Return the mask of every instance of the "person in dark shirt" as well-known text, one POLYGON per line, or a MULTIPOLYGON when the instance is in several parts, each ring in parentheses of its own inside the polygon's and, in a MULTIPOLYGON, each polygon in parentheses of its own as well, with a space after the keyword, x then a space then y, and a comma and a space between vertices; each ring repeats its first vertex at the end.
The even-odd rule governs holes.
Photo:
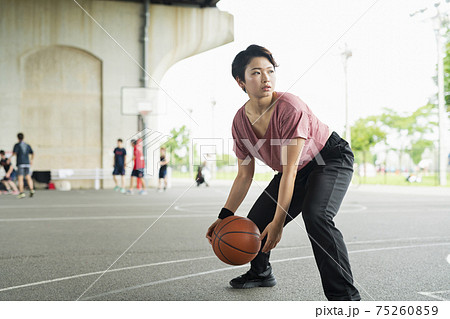
POLYGON ((115 187, 114 190, 117 191, 121 190, 121 193, 125 193, 124 182, 125 173, 126 153, 127 155, 126 150, 123 146, 123 140, 118 138, 117 142, 117 146, 114 150, 114 163, 113 165, 114 169, 112 175, 113 173, 113 178, 115 183, 115 187), (118 186, 117 178, 117 174, 121 176, 121 187, 118 186))
POLYGON ((4 150, 0 150, 0 158, 1 156, 0 164, 4 169, 6 174, 2 180, 2 182, 5 186, 9 194, 10 193, 11 193, 15 195, 19 194, 18 190, 15 183, 14 184, 15 176, 15 171, 13 168, 13 166, 8 158, 6 158, 5 152, 4 150))
POLYGON ((24 133, 18 133, 17 137, 19 141, 14 145, 12 157, 16 156, 16 164, 18 169, 17 174, 18 175, 19 193, 18 198, 25 198, 24 189, 24 176, 26 180, 30 189, 30 197, 32 197, 35 193, 31 176, 31 166, 33 161, 34 155, 33 151, 30 145, 26 144, 24 141, 24 133))
POLYGON ((167 178, 167 169, 169 161, 168 157, 166 153, 166 148, 161 146, 160 151, 160 165, 159 174, 158 191, 162 191, 162 182, 164 182, 164 192, 167 188, 168 183, 167 178))

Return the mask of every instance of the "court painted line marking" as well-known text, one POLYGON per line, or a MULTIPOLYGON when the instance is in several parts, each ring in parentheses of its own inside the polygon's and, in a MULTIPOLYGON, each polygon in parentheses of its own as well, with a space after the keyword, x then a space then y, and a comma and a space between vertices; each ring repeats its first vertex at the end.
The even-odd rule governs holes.
MULTIPOLYGON (((432 240, 450 240, 450 237, 438 237, 434 236, 432 237, 416 237, 400 238, 396 238, 381 240, 358 241, 353 241, 345 242, 346 245, 368 244, 387 243, 392 242, 411 241, 432 240)), ((295 249, 311 248, 311 245, 304 245, 306 246, 284 247, 280 247, 275 250, 277 251, 295 249)), ((450 259, 450 254, 449 257, 450 259)))
MULTIPOLYGON (((0 292, 8 291, 22 288, 26 288, 36 286, 57 282, 101 274, 103 271, 94 272, 70 276, 46 280, 15 286, 8 287, 0 289, 0 292)), ((116 272, 135 269, 150 267, 180 263, 208 259, 214 259, 217 257, 213 255, 214 256, 209 256, 174 260, 128 267, 113 269, 108 271, 108 273, 116 272)), ((436 243, 438 244, 391 247, 377 248, 349 251, 349 253, 357 253, 377 251, 383 250, 404 249, 422 247, 446 245, 450 245, 450 243, 436 243)), ((285 259, 270 261, 275 263, 280 262, 311 258, 314 256, 305 256, 303 257, 297 257, 285 259)), ((242 267, 246 267, 249 265, 244 265, 242 266, 233 266, 209 271, 205 273, 211 273, 218 272, 230 269, 236 269, 242 267)), ((166 279, 164 281, 170 280, 171 281, 182 279, 185 277, 188 278, 195 276, 201 276, 204 272, 200 273, 177 277, 166 279)), ((287 249, 302 248, 307 248, 311 246, 300 246, 298 247, 279 248, 278 251, 287 249)), ((351 245, 351 242, 346 243, 351 245)))
MULTIPOLYGON (((175 206, 174 209, 178 211, 195 211, 199 209, 202 211, 206 209, 207 210, 209 211, 214 209, 219 210, 221 205, 219 205, 216 203, 206 203, 201 205, 194 203, 190 203, 192 204, 184 204, 175 206), (207 208, 210 207, 212 208, 207 208)), ((343 204, 340 209, 338 213, 358 213, 367 210, 367 207, 363 205, 359 204, 343 204)), ((250 206, 247 208, 250 209, 250 206)))
MULTIPOLYGON (((151 219, 160 217, 159 215, 138 215, 136 216, 95 216, 73 217, 54 217, 32 218, 20 218, 0 219, 0 222, 24 222, 47 221, 71 221, 94 220, 106 220, 129 219, 151 219)), ((185 218, 208 217, 214 217, 218 215, 214 214, 189 214, 181 215, 165 215, 160 218, 164 219, 167 218, 185 218)))
MULTIPOLYGON (((0 289, 0 292, 8 291, 17 289, 24 288, 57 282, 79 278, 100 274, 104 271, 98 271, 94 272, 70 276, 58 278, 26 284, 15 286, 8 287, 0 289)), ((110 270, 107 272, 109 273, 142 268, 149 267, 172 264, 186 262, 208 259, 214 259, 217 257, 213 256, 209 256, 177 260, 154 263, 127 267, 110 270)), ((373 249, 367 250, 349 251, 349 253, 355 253, 369 251, 388 250, 393 248, 388 247, 386 248, 373 249)), ((304 246, 282 248, 278 248, 277 251, 292 249, 310 248, 310 245, 304 246)), ((402 249, 409 248, 413 248, 417 246, 401 246, 402 249)), ((298 260, 307 257, 294 257, 298 260)), ((347 245, 358 242, 346 242, 347 245)), ((235 269, 242 266, 236 266, 230 268, 235 269)), ((449 244, 450 243, 440 243, 436 245, 449 244)), ((222 271, 229 268, 224 268, 218 271, 222 271)), ((369 240, 363 243, 371 243, 369 240)), ((399 249, 397 246, 392 249, 399 249)), ((308 259, 313 256, 307 256, 308 259)), ((273 262, 281 262, 276 260, 273 262)), ((409 239, 416 239, 414 238, 406 238, 409 239)), ((393 239, 396 240, 403 240, 401 239, 393 239)), ((285 262, 285 259, 280 260, 285 262)), ((433 237, 427 237, 430 238, 435 238, 433 237)))
MULTIPOLYGON (((211 211, 220 211, 221 207, 223 207, 219 204, 215 203, 206 203, 201 205, 194 203, 192 204, 186 204, 174 206, 174 210, 185 212, 198 211, 200 208, 200 211, 204 211, 206 206, 206 210, 211 211)), ((218 214, 217 212, 216 217, 218 214)))
MULTIPOLYGON (((105 271, 98 271, 94 272, 76 275, 64 277, 48 280, 26 284, 15 286, 0 289, 0 292, 8 291, 17 289, 24 288, 41 285, 51 283, 74 279, 79 278, 102 274, 105 271)), ((134 269, 149 267, 164 265, 178 263, 193 261, 207 259, 215 258, 215 256, 209 256, 205 257, 200 257, 196 258, 184 259, 169 261, 160 262, 135 266, 121 268, 109 270, 108 273, 134 269)))
POLYGON ((442 301, 450 301, 450 299, 447 299, 443 297, 437 295, 435 294, 439 294, 450 293, 450 290, 445 290, 447 291, 443 291, 427 292, 418 292, 418 294, 419 294, 436 299, 442 301))
POLYGON ((446 261, 450 264, 450 253, 447 257, 446 261))
MULTIPOLYGON (((118 216, 91 216, 69 217, 49 217, 27 218, 4 218, 0 219, 0 222, 24 222, 47 221, 71 221, 94 220, 103 220, 126 219, 145 219, 158 218, 160 215, 134 215, 130 216, 120 215, 118 216)), ((209 217, 214 217, 218 214, 189 214, 187 215, 165 215, 161 218, 186 218, 209 217)), ((174 207, 175 210, 182 212, 186 212, 195 211, 195 208, 186 209, 183 207, 194 207, 199 204, 186 204, 180 205, 174 207)), ((354 213, 362 211, 368 208, 359 204, 358 211, 346 211, 341 209, 343 213, 354 213)), ((75 208, 99 207, 107 207, 105 206, 89 206, 79 205, 75 208)), ((59 208, 76 207, 69 205, 59 205, 62 207, 51 206, 55 208, 59 208)), ((218 204, 207 204, 209 203, 199 206, 203 208, 208 205, 216 207, 218 204)), ((207 209, 208 212, 211 209, 207 209)))
POLYGON ((353 213, 359 213, 364 211, 367 210, 368 207, 360 204, 346 204, 344 203, 339 210, 338 215, 342 213, 346 214, 353 213))
MULTIPOLYGON (((153 207, 151 208, 158 207, 164 207, 168 206, 164 203, 155 203, 146 202, 142 203, 111 203, 99 204, 91 203, 93 204, 88 203, 80 204, 65 204, 43 205, 26 206, 10 205, 4 205, 0 206, 0 210, 3 209, 37 209, 60 208, 88 208, 117 207, 147 207, 145 208, 153 207)), ((206 205, 210 205, 221 206, 214 202, 206 203, 200 205, 198 204, 186 204, 175 206, 178 207, 188 205, 196 205, 199 207, 206 205)))
POLYGON ((44 205, 26 206, 10 205, 0 206, 0 210, 3 209, 40 209, 63 208, 99 208, 106 207, 104 208, 113 207, 113 208, 118 207, 165 207, 165 203, 155 204, 148 202, 146 203, 132 203, 126 204, 122 203, 100 204, 66 204, 44 205))
MULTIPOLYGON (((186 279, 219 272, 241 268, 249 266, 247 264, 240 266, 233 266, 207 271, 175 277, 130 287, 114 290, 104 293, 92 296, 82 299, 83 300, 91 300, 97 298, 104 297, 110 295, 124 292, 147 287, 170 282, 186 279)), ((378 251, 405 249, 417 248, 437 246, 450 245, 450 243, 440 243, 436 244, 418 245, 408 246, 388 247, 382 248, 368 249, 352 251, 349 251, 349 253, 362 253, 378 251)), ((295 257, 291 258, 275 260, 271 261, 271 263, 277 263, 295 261, 315 258, 311 255, 309 256, 295 257)))

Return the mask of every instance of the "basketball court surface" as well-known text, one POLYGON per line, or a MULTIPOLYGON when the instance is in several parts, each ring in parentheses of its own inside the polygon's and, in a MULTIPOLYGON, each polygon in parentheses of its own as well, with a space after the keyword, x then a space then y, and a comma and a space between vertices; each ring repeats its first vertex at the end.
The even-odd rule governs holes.
MULTIPOLYGON (((226 199, 231 183, 211 183, 211 187, 197 187, 189 182, 174 182, 174 187, 161 194, 150 188, 148 195, 126 196, 111 190, 45 191, 38 191, 35 197, 19 200, 9 195, 0 195, 0 257, 1 261, 0 300, 271 300, 326 300, 321 287, 319 275, 301 216, 285 228, 282 240, 272 252, 271 261, 278 283, 274 288, 233 289, 228 285, 229 280, 247 271, 249 266, 230 266, 219 261, 205 237, 206 230, 215 219, 226 199)), ((351 187, 335 221, 346 241, 355 281, 363 300, 387 301, 391 300, 424 301, 450 300, 450 188, 390 187, 360 185, 357 189, 351 187)), ((244 216, 265 186, 267 182, 254 182, 237 214, 244 216)))

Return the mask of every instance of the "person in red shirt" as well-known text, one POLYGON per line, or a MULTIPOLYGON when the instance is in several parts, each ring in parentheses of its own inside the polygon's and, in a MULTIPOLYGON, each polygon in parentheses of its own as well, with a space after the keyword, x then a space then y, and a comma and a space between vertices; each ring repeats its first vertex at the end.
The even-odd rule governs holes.
POLYGON ((135 178, 139 180, 142 186, 142 188, 139 192, 140 195, 144 195, 146 194, 144 177, 145 163, 143 152, 142 139, 137 140, 132 140, 131 143, 133 147, 133 160, 134 164, 131 176, 130 184, 130 188, 127 192, 128 196, 129 195, 133 194, 133 186, 135 178))

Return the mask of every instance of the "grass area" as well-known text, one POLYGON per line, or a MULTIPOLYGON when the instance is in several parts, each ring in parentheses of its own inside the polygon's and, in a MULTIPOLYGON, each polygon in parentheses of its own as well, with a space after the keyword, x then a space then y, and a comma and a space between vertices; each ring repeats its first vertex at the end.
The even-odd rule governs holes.
MULTIPOLYGON (((412 183, 407 181, 405 175, 399 174, 389 173, 391 174, 378 174, 373 177, 359 177, 360 184, 370 184, 387 185, 410 186, 439 186, 439 178, 437 174, 423 175, 421 182, 416 182, 412 183)), ((450 174, 447 174, 447 179, 449 185, 450 183, 450 174)), ((450 187, 450 185, 446 186, 450 187)))
MULTIPOLYGON (((359 184, 386 185, 411 186, 439 186, 439 178, 437 174, 423 175, 421 183, 417 182, 411 183, 406 181, 406 177, 401 174, 390 173, 386 174, 379 174, 373 177, 360 177, 354 176, 354 179, 359 178, 359 184)), ((216 173, 216 179, 223 180, 233 180, 236 176, 237 172, 224 172, 220 171, 216 173)), ((270 172, 268 173, 255 173, 254 179, 257 181, 270 181, 274 174, 270 172)), ((185 173, 178 171, 173 170, 172 173, 172 178, 182 178, 189 179, 189 173, 185 171, 185 173)), ((448 183, 447 187, 450 187, 450 173, 446 175, 448 183)))

